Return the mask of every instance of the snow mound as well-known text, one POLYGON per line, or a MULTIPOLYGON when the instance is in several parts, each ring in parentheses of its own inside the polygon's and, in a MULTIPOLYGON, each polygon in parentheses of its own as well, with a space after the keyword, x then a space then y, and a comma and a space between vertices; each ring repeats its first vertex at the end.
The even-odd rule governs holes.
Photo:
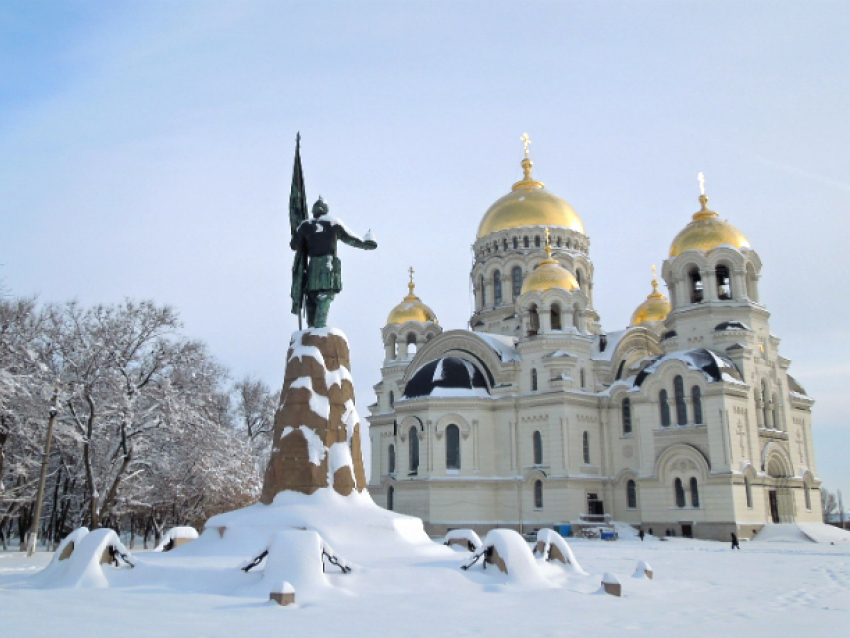
POLYGON ((586 574, 577 561, 573 553, 571 548, 563 537, 555 531, 546 527, 537 531, 537 542, 536 551, 548 560, 560 560, 565 561, 567 568, 576 573, 582 574, 586 574))
POLYGON ((269 548, 261 581, 249 587, 251 591, 260 597, 281 589, 281 583, 286 582, 295 590, 298 602, 319 598, 331 585, 323 571, 323 556, 324 544, 318 533, 310 531, 290 530, 275 533, 269 548))
POLYGON ((753 539, 754 542, 784 542, 805 541, 828 544, 833 543, 850 543, 850 532, 822 523, 788 523, 784 524, 769 524, 762 528, 753 539))
POLYGON ((477 533, 469 529, 459 529, 450 531, 445 537, 444 542, 445 545, 466 545, 469 549, 469 551, 476 551, 481 548, 482 542, 477 533))
POLYGON ((33 577, 33 585, 38 588, 109 588, 109 583, 103 571, 102 561, 105 553, 112 547, 125 556, 131 555, 112 529, 100 529, 86 533, 85 528, 80 528, 62 542, 66 543, 75 542, 74 550, 67 559, 59 560, 62 551, 57 550, 51 563, 41 572, 33 577), (73 541, 69 541, 70 536, 74 536, 73 541))
POLYGON ((526 542, 516 531, 505 529, 494 529, 488 533, 480 550, 473 555, 463 568, 467 569, 482 558, 483 568, 487 564, 497 565, 499 571, 493 570, 497 575, 504 576, 506 583, 528 586, 551 586, 543 575, 526 542))
POLYGON ((174 546, 179 543, 171 543, 177 540, 183 541, 196 540, 199 536, 197 530, 188 526, 180 526, 169 529, 163 536, 160 543, 153 551, 157 552, 166 551, 165 548, 169 546, 169 542, 174 546))

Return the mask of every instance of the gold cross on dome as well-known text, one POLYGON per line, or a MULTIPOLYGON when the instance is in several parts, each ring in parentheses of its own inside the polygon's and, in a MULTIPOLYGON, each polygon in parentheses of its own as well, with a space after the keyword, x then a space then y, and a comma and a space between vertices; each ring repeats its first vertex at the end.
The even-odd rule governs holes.
POLYGON ((409 269, 410 284, 411 283, 413 283, 413 276, 415 271, 414 270, 412 266, 409 269))
POLYGON ((702 172, 698 173, 698 180, 700 184, 700 189, 702 197, 703 196, 705 196, 705 179, 704 175, 702 172))
POLYGON ((528 158, 529 156, 529 145, 532 143, 527 133, 524 133, 521 138, 524 145, 524 149, 525 157, 528 158))
POLYGON ((657 278, 657 270, 655 265, 652 265, 652 270, 653 280, 656 280, 657 278))

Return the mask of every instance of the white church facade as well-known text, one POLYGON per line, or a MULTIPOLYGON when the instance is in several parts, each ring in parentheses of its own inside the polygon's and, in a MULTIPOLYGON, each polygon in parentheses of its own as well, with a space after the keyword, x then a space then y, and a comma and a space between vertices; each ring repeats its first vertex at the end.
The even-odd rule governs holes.
POLYGON ((415 295, 412 275, 409 295, 393 309, 382 332, 385 356, 370 418, 372 465, 369 489, 376 503, 423 519, 430 534, 466 527, 482 532, 497 526, 527 531, 559 524, 588 525, 622 520, 658 535, 671 534, 728 540, 730 531, 748 537, 768 523, 821 520, 820 495, 811 434, 811 400, 788 372, 790 361, 778 354, 779 339, 769 332, 769 313, 757 295, 762 262, 743 234, 708 208, 704 193, 700 198, 701 208, 673 241, 661 273, 671 298, 659 293, 657 280, 625 330, 605 332, 593 304, 593 268, 582 221, 569 204, 534 180, 526 146, 522 179, 484 214, 477 233, 471 277, 475 301, 469 329, 443 331, 433 311, 415 295))

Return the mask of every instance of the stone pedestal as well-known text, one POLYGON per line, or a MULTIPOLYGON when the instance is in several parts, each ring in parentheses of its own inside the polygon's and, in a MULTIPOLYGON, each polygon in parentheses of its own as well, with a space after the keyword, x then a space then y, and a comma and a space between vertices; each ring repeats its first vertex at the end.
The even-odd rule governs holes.
POLYGON ((311 329, 294 333, 288 352, 285 378, 275 419, 272 452, 266 469, 260 502, 269 505, 280 491, 291 489, 308 495, 331 484, 337 493, 347 496, 354 490, 362 491, 366 485, 360 438, 360 421, 354 405, 354 391, 350 373, 349 348, 343 332, 327 329, 311 329))

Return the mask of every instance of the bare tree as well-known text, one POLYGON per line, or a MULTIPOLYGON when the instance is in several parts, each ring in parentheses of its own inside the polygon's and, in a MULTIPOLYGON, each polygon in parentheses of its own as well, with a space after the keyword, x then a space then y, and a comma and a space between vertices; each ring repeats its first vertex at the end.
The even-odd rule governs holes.
POLYGON ((838 509, 838 500, 836 494, 831 492, 826 487, 820 487, 821 494, 823 521, 828 523, 830 516, 838 509))

